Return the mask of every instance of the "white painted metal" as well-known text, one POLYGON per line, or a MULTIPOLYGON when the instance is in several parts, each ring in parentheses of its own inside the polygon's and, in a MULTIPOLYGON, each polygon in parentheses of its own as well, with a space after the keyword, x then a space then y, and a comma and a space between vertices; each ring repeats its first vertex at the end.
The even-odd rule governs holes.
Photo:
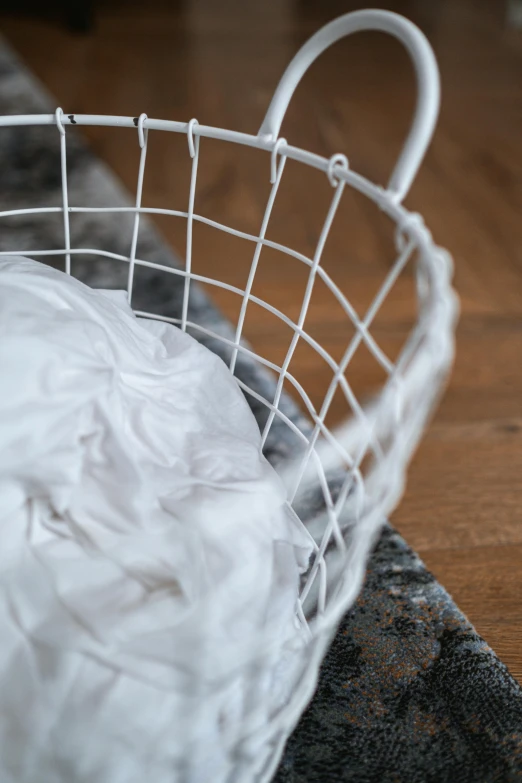
MULTIPOLYGON (((238 378, 240 387, 267 406, 269 413, 263 436, 264 442, 276 416, 303 442, 303 452, 298 461, 281 469, 289 488, 289 502, 295 501, 312 482, 322 492, 326 510, 325 523, 296 608, 296 618, 307 629, 309 643, 295 654, 295 686, 289 703, 282 710, 252 697, 235 735, 227 738, 230 760, 227 783, 268 781, 276 767, 285 742, 314 689, 320 661, 335 625, 357 596, 373 537, 400 497, 408 463, 451 362, 456 305, 451 285, 451 262, 447 253, 435 245, 420 216, 409 212, 401 203, 414 178, 435 128, 439 104, 439 74, 433 53, 423 34, 406 19, 386 11, 360 11, 340 17, 324 27, 298 52, 283 76, 257 136, 201 125, 194 119, 187 122, 99 115, 68 115, 58 108, 55 114, 0 117, 0 126, 56 125, 60 136, 63 206, 0 211, 0 216, 63 213, 65 246, 57 251, 17 249, 16 254, 35 257, 64 256, 64 270, 71 274, 71 258, 79 254, 89 254, 128 264, 128 294, 131 301, 135 266, 151 267, 185 278, 181 318, 166 318, 150 312, 137 312, 141 317, 157 318, 210 335, 209 329, 188 320, 190 285, 193 280, 231 291, 242 299, 233 341, 216 334, 232 350, 231 371, 235 370, 239 353, 249 356, 277 374, 276 397, 267 401, 238 378), (287 106, 303 73, 325 48, 345 35, 361 30, 378 30, 393 34, 406 46, 414 62, 418 84, 418 101, 413 125, 387 189, 375 184, 350 169, 345 155, 338 153, 328 159, 295 147, 277 137, 287 106), (397 257, 368 311, 360 318, 349 300, 321 265, 322 253, 345 188, 354 188, 379 206, 397 227, 397 257), (272 185, 258 236, 240 231, 194 212, 201 140, 208 137, 267 151, 267 173, 272 185), (115 126, 136 131, 141 152, 135 204, 127 207, 70 206, 67 185, 67 128, 71 125, 115 126), (267 229, 288 158, 324 172, 332 186, 332 199, 312 258, 267 238, 267 229), (142 196, 148 141, 148 130, 186 134, 192 166, 187 211, 143 207, 142 196), (199 222, 252 243, 253 253, 250 272, 245 290, 192 272, 192 234, 194 224, 199 222), (419 319, 397 361, 390 361, 371 333, 373 320, 407 262, 416 253, 419 319), (251 293, 263 248, 270 248, 301 262, 307 269, 308 281, 299 316, 295 322, 275 307, 251 293), (117 213, 124 211, 135 215, 128 256, 90 248, 70 247, 69 215, 80 212, 117 213), (136 256, 140 221, 143 214, 173 215, 187 220, 185 267, 180 269, 155 264, 136 256), (339 362, 306 331, 306 318, 316 279, 328 287, 356 332, 339 362), (294 333, 285 358, 280 367, 241 343, 247 308, 253 302, 286 324, 294 333), (298 341, 305 341, 332 369, 332 380, 319 410, 290 370, 298 341), (388 377, 380 396, 368 410, 362 407, 346 378, 346 370, 362 342, 388 377), (285 382, 294 388, 312 422, 313 434, 306 436, 278 409, 285 382), (336 390, 341 389, 353 414, 350 424, 333 431, 325 423, 336 390), (345 481, 334 499, 328 476, 342 468, 345 481), (374 458, 368 468, 365 461, 369 454, 374 458)), ((269 639, 261 639, 253 657, 252 695, 256 686, 255 672, 276 662, 282 651, 272 649, 269 639)), ((177 781, 189 780, 180 769, 177 781)))

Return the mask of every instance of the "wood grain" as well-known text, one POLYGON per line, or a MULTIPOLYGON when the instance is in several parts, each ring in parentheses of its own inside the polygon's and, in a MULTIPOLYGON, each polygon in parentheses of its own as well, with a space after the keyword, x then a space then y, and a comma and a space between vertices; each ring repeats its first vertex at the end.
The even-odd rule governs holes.
MULTIPOLYGON (((397 0, 386 5, 408 15, 428 33, 440 62, 444 95, 440 127, 407 204, 424 215, 438 242, 452 251, 462 312, 458 335, 458 357, 451 382, 430 431, 412 464, 407 493, 392 520, 522 682, 522 318, 522 34, 505 26, 503 3, 468 0, 429 3, 418 0, 397 0)), ((50 21, 0 16, 2 31, 66 111, 188 118, 251 133, 258 129, 278 79, 293 52, 320 24, 360 4, 295 0, 194 0, 190 2, 99 0, 97 28, 91 35, 77 38, 50 21)), ((293 143, 323 154, 346 152, 353 168, 384 184, 407 131, 414 102, 413 71, 399 45, 381 35, 363 34, 335 45, 316 62, 295 93, 281 133, 293 143)), ((346 193, 325 250, 323 264, 363 315, 394 257, 392 228, 377 210, 356 194, 346 193)), ((254 234, 258 233, 269 188, 269 160, 265 154, 203 139, 195 208, 201 213, 254 234)), ((312 255, 333 191, 324 176, 288 162, 267 236, 312 255)), ((186 138, 151 132, 143 204, 186 209, 190 168, 186 138)), ((199 225, 194 236, 194 269, 244 286, 253 251, 251 243, 233 239, 199 225)), ((264 251, 253 291, 296 319, 307 272, 298 262, 264 251)), ((375 337, 390 356, 397 355, 413 319, 411 270, 406 270, 375 324, 375 337)), ((139 153, 136 132, 93 127, 87 132, 94 150, 110 164, 131 191, 135 188, 139 153)), ((317 284, 308 319, 309 332, 338 359, 353 332, 331 294, 317 284)), ((289 329, 250 306, 245 329, 256 349, 281 362, 290 338, 289 329)), ((291 368, 318 405, 332 373, 313 350, 301 345, 291 368)), ((359 396, 372 392, 383 379, 364 347, 355 357, 348 376, 359 396)), ((185 230, 181 220, 158 217, 158 224, 175 249, 183 253, 185 230)), ((231 294, 212 292, 231 318, 237 317, 238 303, 231 294)), ((337 420, 345 413, 341 398, 336 396, 330 419, 337 420)))

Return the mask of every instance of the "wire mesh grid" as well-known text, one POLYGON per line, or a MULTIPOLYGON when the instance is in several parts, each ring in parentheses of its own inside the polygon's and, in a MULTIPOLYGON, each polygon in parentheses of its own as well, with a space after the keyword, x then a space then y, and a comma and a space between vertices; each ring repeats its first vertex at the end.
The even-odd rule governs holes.
MULTIPOLYGON (((313 557, 302 579, 295 615, 307 634, 307 644, 296 650, 290 642, 286 651, 272 645, 270 639, 261 639, 251 656, 246 679, 248 686, 240 719, 229 731, 223 721, 223 741, 227 747, 229 767, 220 779, 228 781, 267 781, 274 771, 283 746, 313 690, 320 661, 338 619, 355 598, 362 581, 366 559, 377 529, 399 499, 409 458, 418 440, 452 358, 455 302, 451 287, 451 265, 448 255, 434 244, 421 218, 405 209, 394 191, 376 186, 351 170, 344 155, 337 154, 328 160, 290 146, 285 140, 268 135, 251 136, 200 125, 195 118, 187 123, 150 120, 145 114, 132 118, 64 114, 59 108, 54 115, 0 118, 0 125, 55 124, 59 134, 61 168, 62 206, 1 211, 0 216, 63 214, 63 249, 4 251, 1 256, 63 257, 65 273, 71 274, 74 255, 99 256, 128 265, 127 284, 128 300, 132 304, 136 267, 149 267, 183 279, 182 309, 176 318, 136 309, 136 315, 171 322, 185 331, 201 332, 227 345, 230 352, 230 371, 235 374, 239 355, 255 360, 277 376, 274 399, 266 399, 237 376, 239 386, 269 410, 260 441, 264 445, 276 418, 303 444, 299 457, 280 468, 288 489, 288 502, 300 518, 311 489, 321 496, 322 522, 313 537, 313 557), (395 223, 397 254, 371 304, 362 317, 321 264, 324 248, 346 187, 354 188, 370 199, 395 223), (195 204, 201 141, 206 136, 266 150, 271 187, 258 234, 246 233, 195 212, 195 204), (132 126, 137 131, 140 154, 134 206, 100 207, 69 205, 66 125, 132 126), (309 256, 267 238, 267 231, 288 157, 323 171, 332 185, 332 195, 313 255, 309 256), (185 133, 191 164, 187 211, 151 208, 142 204, 148 145, 148 129, 185 133), (193 272, 193 228, 198 222, 252 243, 252 258, 245 288, 193 272), (372 333, 372 323, 407 264, 416 256, 418 319, 398 358, 390 360, 372 333), (307 269, 307 283, 296 321, 252 292, 264 247, 293 258, 307 269), (127 212, 134 217, 128 255, 71 245, 70 215, 81 212, 104 213, 127 212), (185 266, 178 268, 150 262, 137 254, 141 215, 171 215, 186 220, 185 266), (316 280, 320 279, 342 308, 354 332, 339 362, 307 331, 307 315, 316 280), (241 300, 232 340, 188 319, 191 281, 226 290, 241 300), (258 306, 291 329, 291 340, 283 361, 277 365, 242 341, 246 316, 251 303, 258 306), (291 369, 298 342, 305 342, 332 370, 332 379, 320 406, 316 406, 291 369), (363 407, 348 381, 347 370, 360 345, 364 345, 387 378, 379 396, 369 407, 363 407), (260 690, 264 671, 273 669, 286 652, 295 659, 287 677, 292 680, 287 703, 274 705, 260 690), (312 422, 310 432, 302 432, 279 407, 286 383, 290 384, 312 422), (340 390, 353 416, 346 425, 334 431, 325 423, 335 395, 340 390)), ((190 757, 199 752, 196 728, 202 703, 193 698, 184 730, 186 754, 179 762, 176 780, 190 780, 190 757)))

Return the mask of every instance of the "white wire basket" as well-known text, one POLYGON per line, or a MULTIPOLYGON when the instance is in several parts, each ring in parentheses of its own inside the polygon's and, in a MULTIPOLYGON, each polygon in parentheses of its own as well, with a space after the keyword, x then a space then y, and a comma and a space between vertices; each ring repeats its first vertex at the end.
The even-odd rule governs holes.
MULTIPOLYGON (((144 265, 184 278, 183 310, 176 319, 140 311, 139 316, 169 320, 184 330, 209 331, 189 319, 190 287, 192 280, 228 290, 240 298, 240 312, 233 340, 214 334, 231 352, 230 370, 234 374, 239 355, 249 356, 276 374, 275 398, 265 399, 238 378, 239 386, 269 409, 261 440, 264 445, 275 420, 290 429, 303 446, 299 458, 278 467, 288 487, 289 502, 300 516, 311 486, 322 494, 323 520, 315 532, 315 551, 302 584, 296 610, 297 622, 307 630, 307 644, 281 651, 261 637, 246 668, 237 674, 249 685, 240 716, 221 734, 227 762, 212 775, 212 782, 269 781, 277 768, 285 743, 313 693, 321 660, 341 615, 353 604, 361 585, 369 551, 384 520, 400 499, 408 464, 453 359, 456 299, 451 286, 451 261, 447 253, 435 245, 420 216, 401 205, 418 170, 433 133, 439 109, 439 75, 434 55, 424 35, 407 19, 386 11, 357 11, 327 24, 301 48, 283 75, 257 136, 206 126, 193 119, 188 122, 114 116, 67 114, 59 108, 55 114, 0 116, 0 126, 56 125, 60 135, 63 206, 12 210, 9 214, 63 213, 64 247, 53 254, 64 258, 66 273, 71 274, 71 258, 76 254, 98 255, 128 266, 128 297, 132 301, 135 268, 144 265), (376 30, 392 34, 402 42, 413 59, 418 85, 418 98, 412 127, 387 188, 379 186, 351 170, 345 156, 337 153, 329 159, 295 147, 278 135, 291 96, 309 65, 332 43, 356 31, 376 30), (322 254, 342 196, 351 187, 371 201, 396 225, 397 256, 363 318, 321 265, 322 254), (250 235, 196 213, 194 209, 200 147, 202 138, 212 138, 265 151, 272 184, 259 235, 250 235), (115 126, 137 130, 141 152, 134 207, 69 206, 67 170, 67 125, 82 126, 115 126), (331 202, 312 258, 267 238, 267 229, 288 158, 323 172, 333 186, 331 202), (186 135, 192 164, 187 211, 143 207, 141 203, 150 129, 186 135), (198 221, 252 243, 252 262, 245 290, 192 272, 192 229, 198 221), (405 265, 414 255, 418 319, 396 361, 390 361, 372 335, 372 323, 405 265), (307 284, 298 319, 294 322, 271 304, 252 294, 256 272, 264 247, 301 262, 307 268, 307 284), (89 212, 125 212, 133 214, 133 230, 128 256, 71 245, 70 218, 72 213, 89 212), (187 233, 184 269, 167 267, 136 257, 141 215, 161 213, 186 219, 187 233), (355 333, 339 362, 307 331, 306 318, 315 282, 321 279, 343 309, 355 333), (252 302, 290 327, 294 336, 281 366, 252 350, 242 339, 247 309, 252 302), (305 341, 331 368, 334 376, 319 408, 291 372, 292 359, 299 341, 305 341), (360 344, 364 344, 387 376, 378 397, 364 409, 346 379, 346 370, 360 344), (287 698, 282 703, 266 693, 259 699, 263 671, 273 668, 285 654, 293 655, 287 698), (279 409, 285 382, 293 387, 312 423, 305 434, 279 409), (345 426, 333 431, 325 424, 334 396, 340 389, 354 415, 345 426)), ((201 752, 197 709, 183 729, 184 752, 171 780, 194 782, 192 761, 201 752)), ((18 255, 47 256, 49 250, 19 251, 18 255)), ((204 710, 204 687, 194 682, 194 692, 201 694, 200 707, 204 710)), ((229 682, 223 684, 223 699, 229 691, 229 682)))

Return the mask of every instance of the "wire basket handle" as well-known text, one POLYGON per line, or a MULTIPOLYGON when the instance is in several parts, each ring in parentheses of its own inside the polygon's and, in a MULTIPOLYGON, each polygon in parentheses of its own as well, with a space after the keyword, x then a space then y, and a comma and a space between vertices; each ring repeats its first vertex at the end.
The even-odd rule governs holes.
POLYGON ((302 46, 288 66, 277 87, 260 129, 258 135, 273 140, 277 139, 283 119, 293 93, 308 68, 323 51, 343 37, 359 31, 378 31, 390 33, 401 41, 409 53, 415 68, 418 92, 417 103, 412 126, 388 185, 388 193, 397 201, 402 201, 408 192, 415 177, 432 138, 438 116, 440 101, 440 76, 434 53, 425 35, 411 22, 401 15, 382 10, 363 10, 346 14, 325 25, 302 46))

